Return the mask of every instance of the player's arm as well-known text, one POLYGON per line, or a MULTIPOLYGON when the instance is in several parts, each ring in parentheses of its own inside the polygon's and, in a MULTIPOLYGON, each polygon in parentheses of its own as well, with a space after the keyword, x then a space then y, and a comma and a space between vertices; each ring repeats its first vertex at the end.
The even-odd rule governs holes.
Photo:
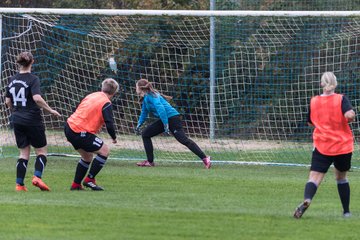
POLYGON ((112 104, 108 102, 108 103, 105 104, 102 109, 102 113, 103 117, 106 127, 108 133, 111 137, 113 141, 113 143, 117 143, 116 136, 114 125, 112 106, 112 104))
POLYGON ((308 126, 313 127, 314 127, 314 126, 311 120, 310 105, 308 109, 307 122, 308 126))
POLYGON ((10 108, 11 111, 13 109, 13 105, 11 99, 12 98, 6 97, 5 99, 5 103, 8 108, 10 108))
POLYGON ((13 109, 13 105, 11 99, 11 95, 9 91, 9 87, 6 87, 5 103, 8 108, 10 108, 11 111, 13 109))
POLYGON ((52 109, 45 101, 42 97, 41 95, 40 86, 40 82, 39 78, 36 77, 31 85, 31 89, 32 97, 34 101, 38 106, 51 114, 52 114, 59 117, 61 116, 57 111, 52 109))
POLYGON ((145 122, 147 118, 149 113, 147 108, 146 106, 147 102, 146 104, 146 100, 145 98, 142 104, 141 114, 140 114, 137 126, 137 128, 140 128, 144 122, 145 122))
POLYGON ((355 113, 351 104, 350 100, 345 96, 343 96, 342 101, 342 111, 344 115, 344 116, 348 121, 349 122, 353 122, 355 119, 355 113))
POLYGON ((352 110, 347 111, 344 115, 346 119, 347 117, 348 122, 353 122, 355 119, 355 112, 352 110))
POLYGON ((53 115, 60 117, 61 115, 61 114, 57 112, 58 111, 52 109, 39 94, 35 94, 37 95, 33 95, 33 97, 32 97, 34 101, 39 107, 44 109, 46 111, 53 115))

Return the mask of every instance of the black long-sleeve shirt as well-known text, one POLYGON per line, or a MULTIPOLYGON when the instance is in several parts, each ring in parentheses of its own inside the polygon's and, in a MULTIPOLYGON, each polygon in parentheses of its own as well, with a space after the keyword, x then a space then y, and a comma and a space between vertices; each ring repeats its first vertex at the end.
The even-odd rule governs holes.
POLYGON ((108 133, 111 137, 111 138, 115 140, 116 138, 115 130, 114 125, 113 115, 112 104, 109 102, 105 104, 102 109, 102 113, 106 127, 108 133))

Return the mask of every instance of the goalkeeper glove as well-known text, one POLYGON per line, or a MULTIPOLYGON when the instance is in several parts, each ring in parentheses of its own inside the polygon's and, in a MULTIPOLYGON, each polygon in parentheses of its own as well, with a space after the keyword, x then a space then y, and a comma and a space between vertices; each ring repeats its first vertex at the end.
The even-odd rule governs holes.
POLYGON ((141 133, 141 129, 140 126, 142 125, 138 125, 135 129, 134 131, 136 135, 141 135, 142 131, 141 133))
POLYGON ((169 125, 167 124, 165 125, 164 126, 164 131, 165 135, 171 136, 170 135, 169 125))

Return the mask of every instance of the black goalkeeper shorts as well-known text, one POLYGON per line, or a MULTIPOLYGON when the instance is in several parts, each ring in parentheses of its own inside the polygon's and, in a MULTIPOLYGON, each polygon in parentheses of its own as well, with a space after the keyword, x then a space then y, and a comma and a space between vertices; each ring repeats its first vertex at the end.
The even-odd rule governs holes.
POLYGON ((325 155, 321 153, 315 148, 312 154, 312 159, 311 166, 310 170, 323 173, 326 173, 331 165, 332 164, 334 164, 334 166, 338 171, 343 172, 350 170, 351 166, 351 163, 352 153, 344 154, 333 156, 331 156, 325 155))

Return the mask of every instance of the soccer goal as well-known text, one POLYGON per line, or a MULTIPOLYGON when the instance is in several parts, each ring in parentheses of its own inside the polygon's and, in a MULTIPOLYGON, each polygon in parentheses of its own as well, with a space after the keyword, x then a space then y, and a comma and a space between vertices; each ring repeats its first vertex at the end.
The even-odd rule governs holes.
MULTIPOLYGON (((11 121, 11 113, 4 105, 4 89, 9 77, 16 72, 15 56, 23 50, 31 51, 35 58, 33 73, 39 76, 43 95, 47 102, 62 114, 62 119, 44 115, 50 152, 54 154, 75 154, 63 135, 63 123, 86 94, 99 90, 100 84, 107 77, 116 78, 122 89, 113 101, 118 143, 114 145, 109 142, 113 149, 111 157, 121 159, 145 159, 141 137, 133 134, 141 108, 135 89, 135 82, 141 78, 149 79, 160 92, 173 96, 172 104, 181 112, 186 133, 208 154, 215 160, 247 162, 271 162, 295 164, 308 163, 312 147, 311 130, 306 123, 310 97, 320 93, 319 78, 324 71, 332 71, 337 75, 339 83, 338 91, 347 95, 355 109, 359 113, 360 86, 360 11, 330 12, 213 11, 97 10, 51 9, 11 9, 1 8, 0 13, 1 44, 0 153, 2 157, 17 156, 11 121)), ((197 160, 195 155, 171 137, 159 136, 153 138, 156 160, 197 160)), ((359 118, 351 124, 356 140, 359 135, 359 118)), ((103 139, 108 139, 106 133, 100 133, 103 139)), ((355 153, 359 151, 357 143, 355 153)))

